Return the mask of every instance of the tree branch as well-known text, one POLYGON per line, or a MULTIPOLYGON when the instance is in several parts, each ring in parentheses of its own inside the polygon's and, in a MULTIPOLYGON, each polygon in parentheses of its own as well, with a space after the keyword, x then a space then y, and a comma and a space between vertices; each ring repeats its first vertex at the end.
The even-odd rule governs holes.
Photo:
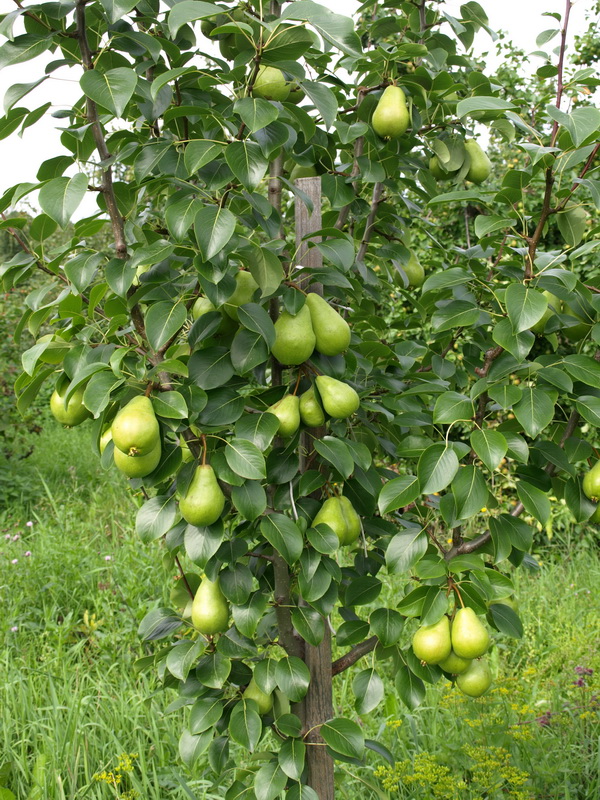
POLYGON ((332 663, 331 667, 333 676, 337 675, 346 670, 359 660, 363 656, 374 650, 378 642, 378 638, 374 636, 354 646, 345 654, 332 663))
POLYGON ((372 197, 371 208, 366 223, 362 241, 357 256, 357 261, 363 262, 371 237, 375 227, 375 221, 379 205, 382 201, 383 189, 383 183, 378 182, 374 185, 372 197))

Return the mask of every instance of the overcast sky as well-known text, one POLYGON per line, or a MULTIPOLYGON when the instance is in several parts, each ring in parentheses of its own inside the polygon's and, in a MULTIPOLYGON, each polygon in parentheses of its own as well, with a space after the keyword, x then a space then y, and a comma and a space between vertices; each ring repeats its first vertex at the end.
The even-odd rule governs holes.
MULTIPOLYGON (((61 154, 62 150, 59 140, 60 132, 55 128, 65 123, 48 116, 26 130, 21 140, 14 135, 0 141, 0 194, 17 182, 34 181, 38 167, 45 159, 61 154)), ((541 31, 554 27, 556 23, 553 19, 541 16, 544 11, 564 13, 565 0, 479 0, 489 17, 491 26, 494 30, 505 29, 516 45, 529 52, 536 49, 535 38, 541 31)), ((56 105, 72 105, 81 94, 77 80, 71 71, 62 70, 23 100, 23 104, 32 110, 50 99, 56 105)), ((39 62, 33 61, 0 70, 0 99, 12 84, 31 82, 41 75, 39 62)), ((569 41, 572 45, 574 35, 585 30, 585 11, 589 0, 575 0, 571 13, 569 41)), ((354 12, 360 4, 354 0, 321 0, 322 4, 339 13, 349 14, 354 12)), ((488 34, 481 32, 477 36, 476 48, 480 53, 494 49, 488 34)), ((444 6, 450 14, 460 16, 460 7, 464 0, 446 0, 444 6)), ((15 7, 12 0, 0 0, 0 13, 6 13, 15 7)), ((96 207, 92 197, 85 205, 85 213, 92 213, 96 207)), ((77 216, 84 210, 83 205, 77 216)), ((554 40, 548 47, 555 45, 554 40)))

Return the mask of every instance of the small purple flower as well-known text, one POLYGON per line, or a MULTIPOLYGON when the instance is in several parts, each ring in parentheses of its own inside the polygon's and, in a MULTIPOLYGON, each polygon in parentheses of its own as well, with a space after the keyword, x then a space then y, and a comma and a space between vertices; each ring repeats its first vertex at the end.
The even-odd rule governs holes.
POLYGON ((104 560, 108 562, 113 560, 112 556, 110 555, 106 555, 105 557, 104 555, 104 560))
POLYGON ((4 538, 8 541, 9 539, 10 541, 12 537, 10 533, 7 533, 4 538))
POLYGON ((535 719, 541 727, 545 727, 549 726, 551 722, 552 716, 552 712, 548 711, 541 716, 535 719))
POLYGON ((30 528, 33 527, 33 522, 31 521, 27 521, 26 524, 26 526, 30 528))
POLYGON ((31 551, 27 551, 24 553, 24 557, 30 557, 32 555, 31 551))
POLYGON ((14 633, 17 632, 18 632, 18 626, 12 626, 10 630, 14 633))
POLYGON ((12 541, 18 541, 20 539, 20 535, 19 534, 16 534, 12 537, 12 541))
POLYGON ((578 680, 573 682, 573 685, 577 687, 585 687, 587 684, 584 678, 579 678, 578 680))
POLYGON ((16 558, 11 560, 11 564, 15 565, 16 564, 18 563, 18 558, 17 560, 16 558))
POLYGON ((578 674, 581 675, 593 675, 594 671, 593 669, 580 666, 576 666, 574 671, 578 674))

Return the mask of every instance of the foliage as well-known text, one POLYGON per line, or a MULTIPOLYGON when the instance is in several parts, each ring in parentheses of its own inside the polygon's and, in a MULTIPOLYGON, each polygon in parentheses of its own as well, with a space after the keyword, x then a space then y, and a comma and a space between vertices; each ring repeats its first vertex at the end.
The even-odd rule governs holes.
MULTIPOLYGON (((580 476, 593 452, 580 422, 596 427, 600 419, 598 288, 580 266, 598 245, 587 209, 600 205, 596 166, 600 113, 587 99, 567 114, 562 100, 598 85, 592 71, 565 66, 560 21, 537 41, 540 47, 559 36, 559 60, 549 50, 538 77, 558 81, 554 99, 548 85, 532 110, 525 92, 508 96, 465 55, 487 18, 478 2, 464 3, 460 19, 442 15, 436 3, 401 1, 353 22, 307 0, 269 9, 183 0, 164 11, 150 0, 78 2, 74 9, 49 3, 20 8, 3 20, 0 67, 53 53, 47 72, 66 64, 81 73, 82 100, 61 114, 65 152, 41 165, 38 184, 14 186, 0 202, 4 209, 36 189, 42 211, 30 224, 19 218, 4 223, 26 246, 0 269, 7 291, 40 270, 53 281, 30 293, 20 326, 37 337, 44 323, 59 335, 60 363, 48 363, 51 342, 39 341, 23 355, 24 372, 17 381, 18 408, 25 412, 45 382, 54 380, 66 400, 80 393, 90 414, 94 449, 118 410, 135 395, 150 395, 161 427, 162 460, 149 476, 131 482, 144 499, 135 522, 143 543, 162 539, 170 563, 181 564, 184 589, 198 569, 220 582, 234 622, 220 637, 200 637, 184 615, 188 597, 152 609, 139 626, 143 639, 161 640, 137 666, 156 669, 165 687, 180 691, 174 709, 191 707, 179 754, 188 767, 207 751, 212 771, 228 785, 226 796, 313 797, 319 768, 327 774, 319 790, 333 790, 331 757, 360 766, 367 750, 386 755, 347 712, 334 718, 330 679, 376 648, 380 660, 353 681, 358 710, 375 709, 384 698, 380 670, 389 658, 399 696, 412 711, 443 676, 440 667, 420 664, 402 637, 414 618, 431 625, 465 602, 502 635, 521 636, 520 618, 503 601, 513 592, 511 565, 530 564, 534 528, 519 517, 525 512, 544 526, 552 514, 550 495, 564 501, 577 523, 589 519, 597 508, 583 493, 580 476), (291 370, 271 356, 282 320, 301 317, 307 290, 321 292, 346 314, 353 331, 348 351, 323 355, 324 345, 291 370), (342 413, 320 392, 329 422, 279 438, 275 402, 312 387, 315 373, 333 378, 360 394, 358 413, 342 413), (196 463, 182 463, 181 436, 194 457, 213 467, 229 502, 222 518, 203 528, 182 522, 176 500, 186 493, 196 463), (481 123, 523 155, 488 184, 471 172, 476 157, 465 141, 481 123), (369 123, 382 91, 397 80, 408 96, 411 132, 383 141, 369 123), (359 541, 342 550, 330 524, 311 526, 322 500, 342 492, 361 517, 359 541), (292 103, 279 82, 277 100, 253 92, 262 66, 279 67, 302 98, 292 103), (49 251, 47 238, 68 224, 88 190, 97 193, 99 214, 73 224, 73 235, 49 251), (434 224, 439 209, 462 214, 466 203, 469 239, 463 248, 434 224), (428 274, 420 292, 411 286, 413 236, 429 243, 428 274), (253 674, 262 692, 277 696, 280 706, 260 717, 256 701, 242 696, 253 674), (234 778, 232 746, 267 755, 234 778), (375 610, 372 606, 396 574, 402 577, 402 593, 375 610), (190 311, 201 294, 217 308, 192 321, 190 311), (95 247, 90 236, 111 228, 113 248, 95 247), (329 624, 338 644, 351 649, 331 664, 329 624), (100 182, 91 185, 81 163, 96 162, 100 182), (290 181, 296 163, 321 175, 290 181), (240 274, 247 285, 253 289, 238 305, 240 274), (206 51, 217 39, 223 58, 206 51), (402 297, 389 315, 391 292, 402 297)), ((32 123, 48 110, 22 107, 32 86, 17 85, 5 97, 4 135, 32 123)), ((108 467, 114 449, 111 443, 101 456, 108 467)))

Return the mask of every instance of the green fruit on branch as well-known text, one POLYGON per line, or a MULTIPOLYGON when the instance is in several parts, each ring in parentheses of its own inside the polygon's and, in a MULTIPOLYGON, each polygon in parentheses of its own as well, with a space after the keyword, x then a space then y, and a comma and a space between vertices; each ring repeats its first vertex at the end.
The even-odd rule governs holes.
POLYGON ((219 579, 213 582, 204 576, 193 600, 191 612, 191 621, 195 628, 204 635, 212 635, 227 630, 229 622, 229 605, 220 588, 219 579))
POLYGON ((470 659, 478 658, 486 653, 490 644, 490 637, 488 632, 473 609, 469 607, 459 608, 454 617, 451 630, 452 642, 452 648, 457 655, 463 658, 470 659))
POLYGON ((253 676, 242 695, 245 699, 254 700, 258 706, 259 714, 264 715, 269 713, 273 707, 273 699, 272 694, 268 694, 262 691, 255 681, 253 676))
POLYGON ((556 313, 561 313, 562 309, 562 301, 549 291, 543 291, 544 296, 548 302, 548 307, 538 322, 531 326, 531 331, 536 334, 543 334, 547 321, 556 313))
POLYGON ((278 434, 283 437, 290 437, 297 431, 300 425, 300 399, 296 396, 288 394, 267 409, 267 412, 273 414, 278 418, 279 422, 278 434))
POLYGON ((324 355, 333 356, 340 354, 347 349, 350 343, 351 335, 350 327, 346 321, 336 310, 332 308, 326 300, 318 294, 311 292, 306 296, 306 304, 309 308, 312 326, 316 341, 316 349, 324 355))
POLYGON ((588 521, 590 523, 595 523, 593 524, 600 522, 600 504, 598 504, 598 505, 588 521))
POLYGON ((291 170, 289 178, 291 180, 295 180, 299 178, 310 177, 317 177, 317 172, 314 166, 307 166, 296 164, 291 170))
POLYGON ((186 522, 197 527, 209 526, 216 522, 222 515, 225 504, 225 497, 219 485, 213 468, 209 465, 199 465, 196 469, 186 493, 180 500, 179 509, 186 522))
POLYGON ((585 475, 582 483, 584 494, 590 499, 597 501, 600 499, 600 461, 598 461, 585 475))
POLYGON ((283 365, 298 365, 306 361, 312 354, 315 348, 316 338, 313 330, 310 312, 306 304, 293 316, 284 310, 275 323, 276 338, 271 351, 274 357, 283 365))
POLYGON ((99 441, 99 448, 100 454, 103 454, 110 441, 112 441, 112 432, 109 426, 102 434, 99 441))
POLYGON ((201 296, 196 299, 192 308, 192 316, 195 321, 205 314, 216 310, 215 307, 207 297, 201 296))
POLYGON ((326 524, 331 528, 338 538, 340 545, 344 544, 348 533, 348 526, 339 497, 331 497, 324 501, 324 502, 311 523, 313 527, 319 524, 326 524))
POLYGON ((457 676, 456 683, 461 692, 470 697, 476 698, 481 696, 490 688, 492 681, 492 676, 488 665, 485 660, 474 660, 464 672, 457 676))
POLYGON ((294 82, 290 86, 290 92, 287 101, 296 105, 302 102, 306 95, 304 91, 300 85, 294 82))
POLYGON ((450 624, 448 618, 444 615, 437 623, 430 625, 425 625, 420 627, 413 636, 412 643, 413 652, 418 659, 431 665, 438 664, 449 657, 452 649, 450 631, 450 624))
POLYGON ((465 659, 460 657, 452 650, 447 658, 439 662, 438 665, 444 671, 451 674, 461 674, 468 668, 471 663, 471 659, 465 659))
POLYGON ((252 96, 268 100, 281 101, 285 101, 288 97, 290 93, 290 84, 285 78, 281 70, 277 68, 263 65, 259 69, 252 90, 252 96))
POLYGON ((172 607, 176 608, 184 619, 190 619, 193 601, 200 584, 200 577, 195 573, 186 573, 184 577, 182 576, 175 581, 170 592, 170 602, 172 607))
POLYGON ((330 416, 337 419, 343 419, 348 417, 357 411, 360 405, 360 398, 354 389, 345 383, 325 375, 321 375, 316 378, 316 383, 324 410, 330 416))
POLYGON ((466 140, 464 146, 470 158, 470 164, 466 179, 474 183, 480 184, 488 178, 491 172, 492 166, 491 162, 487 155, 475 140, 466 140))
POLYGON ((65 398, 70 385, 67 381, 62 387, 55 389, 50 399, 50 406, 51 412, 57 421, 62 424, 69 427, 77 426, 91 416, 91 414, 83 403, 84 386, 78 387, 69 398, 68 402, 65 402, 65 398))
POLYGON ((228 299, 224 305, 224 309, 227 315, 233 319, 238 320, 238 307, 252 301, 255 291, 259 288, 257 283, 249 272, 241 270, 235 276, 236 287, 233 293, 228 299))
POLYGON ((407 279, 409 286, 415 287, 419 287, 424 283, 425 277, 425 271, 414 251, 410 249, 410 256, 406 264, 403 265, 403 269, 407 279))
POLYGON ((354 543, 358 538, 362 529, 360 518, 349 499, 342 494, 339 498, 342 513, 346 527, 344 538, 340 542, 341 545, 349 545, 354 543))
POLYGON ((114 448, 113 455, 115 466, 124 474, 130 478, 141 478, 145 477, 154 471, 160 462, 161 454, 161 444, 160 439, 157 439, 152 450, 142 455, 130 456, 122 451, 117 447, 114 448))
POLYGON ((325 415, 322 406, 317 398, 313 386, 300 396, 299 405, 300 416, 302 423, 308 427, 321 427, 325 422, 325 415))
POLYGON ((112 437, 116 447, 125 454, 131 456, 143 456, 154 450, 160 434, 159 425, 150 398, 143 395, 135 397, 118 412, 112 424, 112 437))
POLYGON ((406 102, 405 92, 398 86, 388 86, 383 93, 372 116, 372 125, 375 132, 383 138, 397 138, 406 132, 410 123, 410 116, 406 102))

